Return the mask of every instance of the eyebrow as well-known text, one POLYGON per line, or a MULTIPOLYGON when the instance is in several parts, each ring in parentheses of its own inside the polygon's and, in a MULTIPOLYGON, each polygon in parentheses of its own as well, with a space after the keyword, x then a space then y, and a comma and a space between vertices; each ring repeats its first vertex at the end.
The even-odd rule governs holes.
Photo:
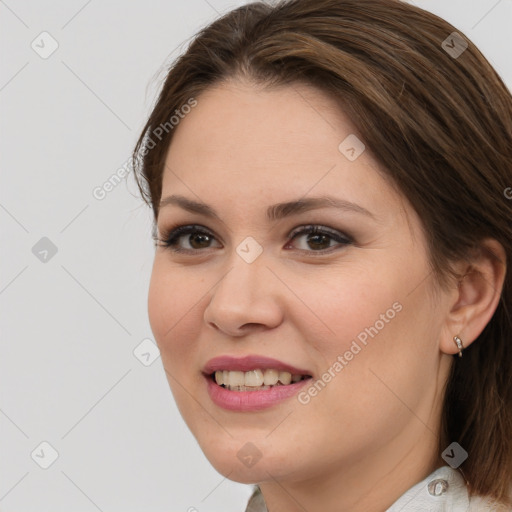
MULTIPOLYGON (((323 195, 325 196, 303 198, 288 202, 280 203, 270 206, 267 210, 267 220, 274 221, 304 212, 327 207, 353 212, 365 215, 375 219, 374 214, 358 204, 342 199, 331 196, 323 195)), ((207 217, 214 218, 222 222, 216 211, 210 206, 204 203, 189 199, 180 195, 170 195, 160 201, 160 208, 170 205, 175 205, 193 213, 197 213, 207 217)))

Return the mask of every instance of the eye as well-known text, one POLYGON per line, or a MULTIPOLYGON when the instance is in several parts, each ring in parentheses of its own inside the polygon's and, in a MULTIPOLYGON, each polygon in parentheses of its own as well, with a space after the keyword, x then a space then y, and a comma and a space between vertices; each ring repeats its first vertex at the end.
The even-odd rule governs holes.
MULTIPOLYGON (((185 225, 169 229, 161 238, 157 237, 155 239, 158 245, 178 253, 197 253, 202 250, 211 248, 211 242, 216 240, 215 236, 204 227, 196 225, 185 225), (179 243, 183 239, 184 246, 179 243)), ((288 237, 292 241, 305 236, 303 247, 298 249, 302 251, 321 253, 331 252, 332 247, 331 243, 335 242, 339 245, 344 246, 352 244, 353 240, 349 237, 337 231, 326 227, 315 225, 310 225, 306 226, 302 226, 294 230, 288 237)), ((290 241, 284 248, 289 248, 291 244, 290 241)))
POLYGON ((210 241, 215 238, 210 232, 201 226, 193 225, 187 225, 185 226, 179 226, 175 228, 171 228, 162 238, 156 238, 157 244, 166 248, 168 248, 175 252, 181 252, 185 253, 190 252, 196 252, 202 249, 207 249, 210 241), (180 246, 179 241, 183 238, 188 247, 184 247, 180 246))
POLYGON ((302 226, 291 233, 290 237, 294 240, 298 238, 305 237, 303 247, 298 249, 310 252, 319 252, 323 253, 331 249, 332 249, 331 242, 336 242, 340 245, 349 245, 353 243, 351 238, 339 232, 326 227, 315 225, 310 225, 306 226, 302 226), (308 250, 308 247, 315 250, 308 250))

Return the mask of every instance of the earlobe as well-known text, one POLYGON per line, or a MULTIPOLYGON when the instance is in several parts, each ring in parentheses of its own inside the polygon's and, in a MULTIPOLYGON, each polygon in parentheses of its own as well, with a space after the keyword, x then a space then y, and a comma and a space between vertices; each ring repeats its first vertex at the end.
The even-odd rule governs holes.
POLYGON ((502 245, 494 239, 486 239, 482 243, 478 251, 470 262, 460 262, 459 268, 463 277, 457 281, 457 289, 453 291, 450 310, 447 315, 440 346, 441 351, 447 354, 457 354, 462 355, 463 350, 473 343, 482 332, 493 316, 499 303, 501 295, 506 272, 506 254, 502 245))

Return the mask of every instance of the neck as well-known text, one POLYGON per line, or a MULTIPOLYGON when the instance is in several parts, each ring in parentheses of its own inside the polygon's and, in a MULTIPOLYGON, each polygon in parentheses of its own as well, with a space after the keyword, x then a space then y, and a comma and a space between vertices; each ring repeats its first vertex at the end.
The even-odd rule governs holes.
POLYGON ((437 436, 417 419, 413 418, 407 430, 403 431, 384 446, 362 458, 346 462, 342 465, 324 467, 309 479, 272 480, 259 484, 269 512, 281 511, 294 512, 384 512, 405 492, 414 485, 424 479, 439 466, 437 436))

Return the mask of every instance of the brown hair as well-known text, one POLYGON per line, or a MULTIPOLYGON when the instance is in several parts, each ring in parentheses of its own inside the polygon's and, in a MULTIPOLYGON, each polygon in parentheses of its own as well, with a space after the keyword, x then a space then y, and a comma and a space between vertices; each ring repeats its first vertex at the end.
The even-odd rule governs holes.
MULTIPOLYGON (((155 143, 154 130, 164 125, 172 114, 211 85, 233 77, 244 77, 268 87, 305 82, 336 97, 363 137, 368 150, 419 214, 428 239, 432 269, 442 286, 452 277, 450 262, 466 259, 484 238, 494 238, 505 248, 508 268, 512 257, 512 203, 506 191, 512 186, 512 96, 495 70, 471 41, 458 31, 469 46, 459 56, 448 51, 456 46, 452 33, 456 30, 451 24, 424 10, 397 0, 290 0, 272 6, 257 2, 235 9, 200 31, 183 55, 171 67, 156 104, 132 154, 140 190, 157 220, 165 158, 174 131, 170 129, 155 143)), ((507 272, 498 308, 478 339, 465 350, 463 358, 455 358, 446 387, 439 443, 439 454, 455 440, 470 454, 462 467, 472 495, 484 495, 509 505, 512 468, 512 319, 509 308, 512 302, 512 273, 507 272)))

